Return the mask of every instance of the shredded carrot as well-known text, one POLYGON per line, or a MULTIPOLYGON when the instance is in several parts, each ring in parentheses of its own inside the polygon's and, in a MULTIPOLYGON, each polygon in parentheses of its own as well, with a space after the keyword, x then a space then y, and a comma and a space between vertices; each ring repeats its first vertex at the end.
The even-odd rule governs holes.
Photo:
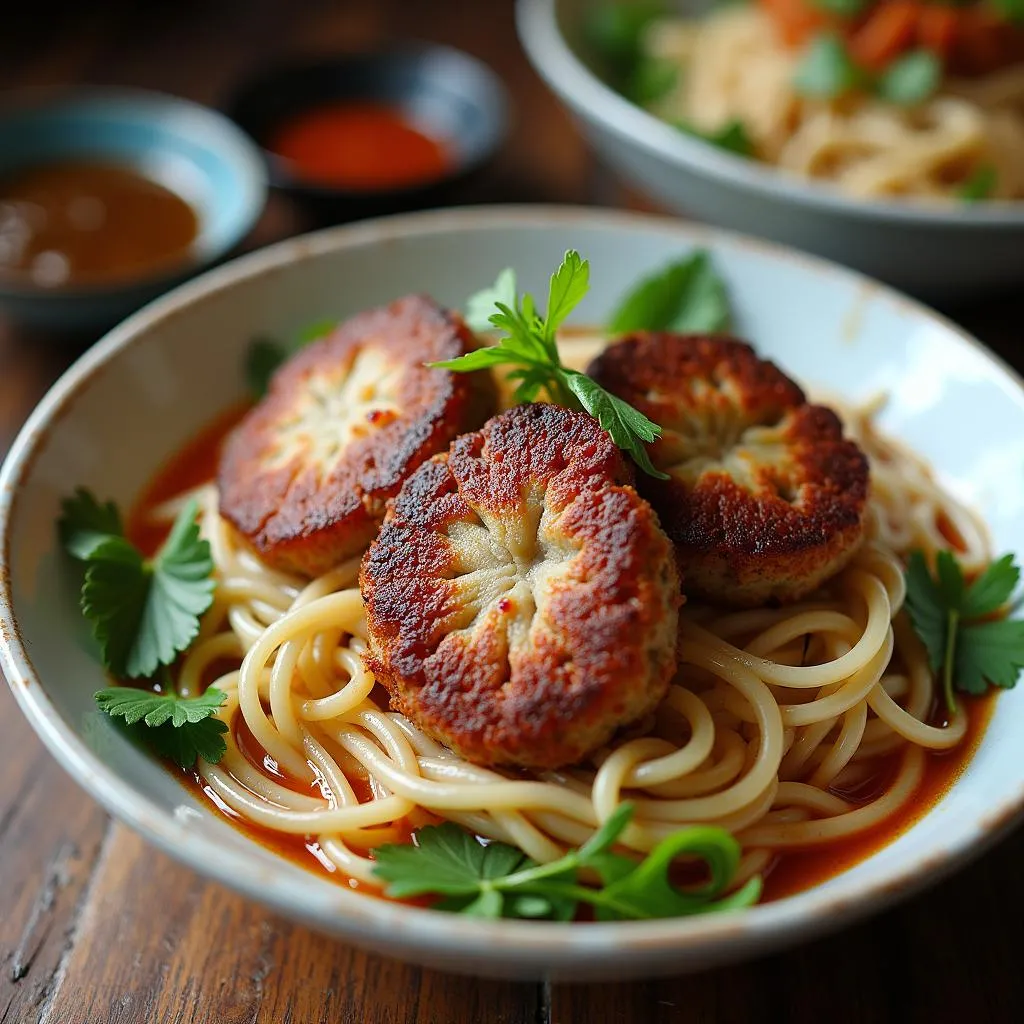
POLYGON ((789 46, 796 46, 801 44, 828 22, 822 11, 817 10, 806 0, 759 0, 759 2, 775 23, 783 42, 789 46))
POLYGON ((952 50, 957 34, 959 25, 958 11, 954 8, 931 5, 924 5, 918 14, 917 33, 917 41, 920 46, 935 53, 945 61, 952 50))
POLYGON ((880 70, 912 44, 917 26, 921 5, 911 0, 896 0, 876 7, 868 14, 860 27, 855 30, 850 39, 848 48, 851 56, 858 65, 871 70, 880 70))

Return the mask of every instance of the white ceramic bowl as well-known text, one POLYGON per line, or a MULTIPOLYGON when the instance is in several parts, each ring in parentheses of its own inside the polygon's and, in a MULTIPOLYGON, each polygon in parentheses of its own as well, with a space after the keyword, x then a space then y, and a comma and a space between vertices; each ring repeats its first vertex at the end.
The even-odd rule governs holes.
MULTIPOLYGON (((583 14, 602 0, 517 0, 517 21, 520 39, 533 64, 559 98, 573 111, 599 155, 615 170, 667 207, 712 223, 779 241, 841 262, 919 295, 941 302, 1024 281, 1024 201, 926 206, 890 201, 865 201, 848 198, 834 189, 728 153, 682 133, 622 97, 590 71, 581 29, 583 14)), ((684 0, 679 9, 695 11, 702 6, 694 0, 684 0)))
POLYGON ((114 814, 190 867, 304 922, 373 949, 434 966, 482 974, 602 979, 692 970, 781 946, 851 920, 933 881, 1008 828, 1024 804, 1024 764, 1018 750, 1024 723, 1024 688, 1001 696, 993 723, 968 770, 936 808, 897 841, 843 875, 798 896, 737 914, 639 923, 581 924, 477 921, 368 898, 305 871, 246 839, 195 800, 164 768, 130 743, 95 711, 91 695, 105 680, 86 650, 71 572, 57 546, 54 526, 60 498, 78 484, 123 503, 131 501, 164 458, 244 393, 241 357, 256 334, 282 335, 326 315, 342 316, 416 289, 456 307, 507 264, 518 268, 524 286, 539 291, 566 247, 577 247, 592 263, 594 285, 575 318, 582 323, 600 323, 617 297, 638 275, 695 246, 708 246, 730 289, 739 331, 803 381, 861 397, 886 388, 892 397, 883 426, 927 456, 953 491, 985 510, 997 549, 1024 552, 1024 393, 1018 380, 973 340, 927 311, 879 286, 827 264, 748 240, 655 218, 582 210, 518 207, 419 214, 337 229, 289 241, 241 259, 180 288, 133 316, 79 360, 50 391, 19 436, 0 475, 0 660, 18 701, 35 729, 75 780, 114 814))

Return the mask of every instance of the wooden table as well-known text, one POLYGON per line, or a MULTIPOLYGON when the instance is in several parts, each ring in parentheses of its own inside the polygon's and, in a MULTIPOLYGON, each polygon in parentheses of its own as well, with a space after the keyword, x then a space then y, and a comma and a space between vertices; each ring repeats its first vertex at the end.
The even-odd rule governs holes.
MULTIPOLYGON (((0 709, 0 1024, 135 1024, 292 1024, 402 1022, 544 1024, 679 1021, 920 1022, 1024 1020, 1024 831, 1019 830, 976 864, 917 899, 854 928, 780 955, 696 976, 634 984, 577 986, 499 983, 442 975, 366 954, 298 927, 193 875, 111 820, 47 756, 2 686, 0 709)), ((467 200, 583 202, 621 198, 592 160, 570 122, 529 67, 515 40, 509 1, 361 2, 246 0, 58 3, 36 0, 6 15, 0 34, 0 88, 83 81, 152 87, 216 104, 239 77, 275 55, 361 49, 390 35, 438 39, 480 55, 505 78, 518 107, 514 135, 492 171, 467 200)), ((76 352, 52 338, 29 335, 0 320, 0 453, 7 448, 25 415, 76 352)), ((1018 366, 1024 366, 1020 337, 1024 299, 1006 299, 949 312, 1018 366)), ((277 201, 270 208, 252 243, 262 243, 304 226, 294 211, 277 201)))

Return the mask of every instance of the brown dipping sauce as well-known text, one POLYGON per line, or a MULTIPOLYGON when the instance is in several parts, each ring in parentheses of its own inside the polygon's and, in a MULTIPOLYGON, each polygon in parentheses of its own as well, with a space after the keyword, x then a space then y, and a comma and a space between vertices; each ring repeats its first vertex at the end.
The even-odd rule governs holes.
POLYGON ((174 192, 126 167, 101 162, 69 161, 29 167, 0 180, 0 277, 21 278, 44 288, 116 283, 187 262, 200 224, 193 208, 174 192))

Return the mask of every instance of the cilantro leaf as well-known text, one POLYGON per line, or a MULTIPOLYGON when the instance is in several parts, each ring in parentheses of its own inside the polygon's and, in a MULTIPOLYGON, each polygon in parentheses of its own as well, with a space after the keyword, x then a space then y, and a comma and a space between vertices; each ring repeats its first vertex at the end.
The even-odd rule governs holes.
POLYGON ((219 718, 207 718, 197 723, 178 728, 168 724, 152 729, 146 729, 141 738, 159 755, 175 762, 187 770, 193 767, 198 757, 213 765, 222 758, 227 749, 223 734, 228 731, 228 726, 219 718))
POLYGON ((149 727, 161 726, 169 720, 174 727, 180 727, 188 723, 194 724, 213 715, 226 699, 225 694, 211 686, 200 696, 192 698, 181 698, 171 694, 157 694, 152 691, 129 687, 117 686, 98 691, 94 696, 101 711, 112 716, 120 716, 130 725, 142 721, 149 727))
POLYGON ((668 479, 667 475, 654 467, 644 445, 653 441, 661 435, 661 428, 632 406, 606 390, 586 375, 575 371, 563 371, 569 389, 579 400, 583 408, 599 422, 619 447, 628 452, 644 472, 659 479, 668 479))
POLYGON ((485 332, 490 330, 492 326, 490 319, 497 305, 502 304, 509 307, 514 306, 517 292, 515 271, 511 268, 505 268, 499 274, 493 286, 482 289, 471 296, 466 302, 465 321, 472 331, 485 332))
POLYGON ((87 557, 80 553, 90 550, 97 542, 98 537, 111 536, 118 537, 123 536, 123 527, 119 511, 112 501, 101 504, 86 488, 78 488, 71 497, 63 500, 61 504, 62 513, 57 525, 61 542, 76 559, 87 557))
POLYGON ((114 533, 99 533, 93 526, 121 527, 110 505, 102 506, 84 491, 67 506, 60 527, 68 553, 87 564, 81 594, 81 608, 100 647, 103 663, 116 675, 135 677, 151 676, 159 666, 170 664, 191 642, 198 630, 199 616, 211 605, 213 594, 213 563, 208 542, 199 538, 196 501, 190 501, 179 514, 164 545, 152 560, 147 560, 127 539, 114 533))
POLYGON ((979 166, 967 180, 957 189, 957 196, 964 202, 970 203, 982 200, 990 197, 994 191, 998 181, 996 169, 991 165, 985 164, 979 166))
POLYGON ((975 618, 990 614, 1001 608, 1010 598, 1017 586, 1020 576, 1020 569, 1015 565, 1013 554, 1006 554, 989 565, 985 570, 968 588, 962 599, 961 613, 967 618, 975 618))
POLYGON ((110 687, 94 694, 99 710, 113 718, 121 718, 136 736, 163 756, 174 760, 184 769, 192 768, 197 757, 215 764, 227 750, 223 735, 228 729, 227 724, 213 716, 227 697, 217 689, 211 686, 199 697, 189 698, 126 687, 110 687))
POLYGON ((390 844, 379 847, 374 851, 375 875, 389 882, 388 895, 401 898, 431 893, 453 896, 473 896, 479 892, 483 882, 506 875, 519 868, 534 865, 521 851, 502 843, 491 843, 485 846, 457 825, 447 822, 439 826, 428 826, 416 831, 416 844, 390 844))
POLYGON ((620 334, 636 330, 670 330, 714 333, 728 329, 730 321, 728 299, 724 283, 716 273, 707 252, 699 251, 690 256, 675 262, 644 278, 622 299, 608 322, 609 332, 620 334))
POLYGON ((1021 573, 1010 554, 996 560, 967 587, 961 568, 952 553, 941 550, 936 557, 935 576, 930 572, 922 552, 916 551, 911 554, 905 576, 907 588, 906 606, 912 626, 926 648, 931 669, 941 673, 946 704, 951 714, 956 709, 954 690, 975 694, 983 693, 989 684, 1006 688, 1013 688, 1024 665, 1024 620, 977 621, 1005 606, 1017 586, 1021 573))
POLYGON ((589 290, 589 263, 574 250, 568 250, 550 280, 547 309, 542 318, 530 293, 508 302, 508 289, 514 288, 515 278, 510 271, 503 271, 494 286, 476 294, 471 300, 473 322, 481 321, 484 301, 494 300, 494 308, 488 318, 489 324, 505 333, 496 345, 475 350, 455 359, 427 364, 431 367, 466 373, 504 364, 514 367, 508 378, 517 382, 515 397, 520 402, 534 401, 544 390, 552 401, 574 409, 583 409, 595 417, 617 445, 629 453, 645 472, 657 475, 644 446, 660 435, 660 428, 632 406, 611 394, 586 375, 562 366, 556 343, 556 332, 589 290))
POLYGON ((754 156, 754 145, 742 121, 733 120, 728 122, 718 129, 711 131, 700 130, 684 121, 678 121, 674 122, 675 127, 683 133, 706 142, 720 149, 740 156, 749 157, 754 156))
POLYGON ((733 894, 723 897, 739 862, 739 844, 726 831, 713 827, 685 828, 660 843, 640 862, 610 851, 630 820, 634 809, 629 803, 621 805, 584 845, 550 864, 538 865, 513 846, 495 842, 484 845, 452 823, 420 829, 415 834, 415 844, 389 844, 374 850, 375 874, 388 883, 388 896, 403 897, 433 894, 446 897, 433 906, 438 910, 488 918, 511 917, 571 920, 580 901, 592 904, 601 920, 666 917, 747 906, 758 900, 761 880, 755 878, 733 894), (671 882, 670 871, 675 858, 682 856, 703 861, 710 872, 708 883, 691 891, 678 890, 671 882), (580 885, 578 875, 581 869, 596 871, 603 882, 599 888, 580 885))
POLYGON ((959 630, 954 673, 957 689, 970 693, 984 693, 987 683, 1002 688, 1013 688, 1024 665, 1024 620, 1002 620, 964 626, 959 630))
POLYGON ((852 60, 843 41, 838 35, 824 34, 814 38, 805 51, 797 67, 793 83, 798 92, 807 97, 826 99, 838 97, 863 85, 865 78, 864 74, 852 60))
POLYGON ((545 320, 545 337, 553 343, 556 330, 567 318, 583 298, 589 289, 589 262, 582 259, 576 250, 569 250, 550 281, 548 302, 545 320))
POLYGON ((938 588, 929 570, 923 552, 914 550, 911 554, 905 576, 907 592, 905 604, 912 626, 926 648, 930 668, 936 673, 942 665, 945 653, 948 614, 942 603, 938 588))
POLYGON ((943 73, 942 63, 936 54, 926 49, 917 49, 898 58, 888 65, 876 83, 876 91, 885 100, 894 104, 908 106, 920 103, 927 99, 938 89, 943 73))

